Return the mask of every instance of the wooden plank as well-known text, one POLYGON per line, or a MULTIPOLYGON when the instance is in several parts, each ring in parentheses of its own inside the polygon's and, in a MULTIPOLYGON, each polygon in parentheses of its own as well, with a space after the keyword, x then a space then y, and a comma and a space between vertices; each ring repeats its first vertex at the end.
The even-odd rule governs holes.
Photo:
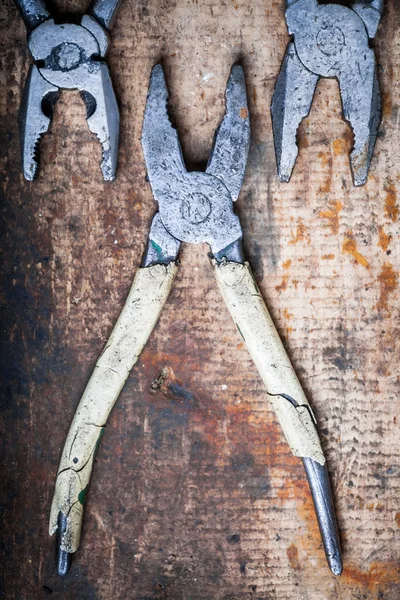
MULTIPOLYGON (((347 155, 352 143, 350 128, 342 121, 337 83, 321 81, 310 116, 299 131, 300 155, 290 184, 280 184, 276 176, 269 106, 287 39, 282 2, 190 0, 123 2, 113 32, 109 62, 121 108, 122 130, 118 178, 114 184, 103 184, 99 170, 100 148, 85 126, 84 107, 77 93, 63 94, 56 108, 53 126, 41 145, 42 167, 38 181, 29 185, 20 175, 17 113, 29 60, 24 28, 11 0, 1 3, 1 91, 3 199, 1 213, 3 334, 2 343, 2 568, 5 599, 31 600, 38 598, 137 600, 397 600, 399 596, 400 507, 399 404, 399 209, 399 13, 397 0, 388 0, 376 42, 384 115, 367 186, 358 190, 352 186, 347 155), (122 306, 143 250, 154 207, 140 147, 140 135, 150 67, 162 58, 171 92, 171 106, 189 168, 205 165, 215 129, 223 113, 225 83, 232 63, 240 59, 245 67, 254 137, 245 184, 237 207, 244 229, 246 249, 262 290, 316 414, 333 481, 346 567, 341 579, 332 578, 326 564, 301 463, 291 455, 267 401, 263 386, 218 294, 204 247, 183 247, 181 268, 172 296, 111 417, 97 457, 87 506, 82 545, 67 579, 54 576, 53 542, 47 535, 47 524, 57 464, 72 415, 97 357, 122 306), (153 384, 163 368, 166 375, 161 384, 153 384)), ((77 11, 82 3, 62 1, 57 7, 77 11)))

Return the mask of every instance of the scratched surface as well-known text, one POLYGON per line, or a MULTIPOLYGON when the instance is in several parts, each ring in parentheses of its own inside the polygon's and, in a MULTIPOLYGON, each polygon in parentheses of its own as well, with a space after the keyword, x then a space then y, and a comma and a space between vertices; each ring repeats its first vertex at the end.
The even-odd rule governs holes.
MULTIPOLYGON (((38 181, 30 185, 20 176, 17 112, 29 60, 23 25, 11 0, 1 2, 1 165, 2 169, 1 238, 2 305, 1 528, 2 598, 32 600, 48 597, 66 600, 396 600, 400 597, 399 286, 399 200, 400 6, 398 0, 388 0, 375 45, 383 94, 383 119, 368 182, 361 190, 352 187, 347 155, 352 143, 351 132, 341 118, 337 83, 326 80, 320 83, 310 117, 302 123, 299 134, 300 153, 291 184, 279 184, 275 172, 269 104, 287 40, 281 0, 124 1, 114 27, 109 62, 121 108, 122 128, 118 180, 104 185, 99 168, 100 147, 86 128, 84 107, 77 93, 64 94, 57 105, 53 125, 41 146, 42 167, 38 181), (181 269, 165 311, 113 411, 97 456, 87 503, 82 543, 67 579, 54 576, 54 542, 46 532, 56 470, 69 424, 92 368, 122 306, 142 253, 154 207, 139 145, 149 70, 162 57, 171 93, 171 110, 180 134, 188 167, 203 168, 223 109, 223 92, 232 62, 241 59, 246 71, 253 136, 249 167, 237 209, 243 224, 247 255, 319 421, 319 429, 331 472, 344 553, 345 573, 337 580, 328 572, 301 463, 290 454, 268 402, 262 383, 216 290, 205 247, 183 247, 181 269)), ((81 2, 64 0, 57 8, 83 9, 81 2)))

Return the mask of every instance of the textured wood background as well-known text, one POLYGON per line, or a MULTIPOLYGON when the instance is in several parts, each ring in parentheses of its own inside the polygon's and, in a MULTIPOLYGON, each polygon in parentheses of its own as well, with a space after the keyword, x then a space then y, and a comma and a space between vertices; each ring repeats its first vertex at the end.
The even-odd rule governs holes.
MULTIPOLYGON (((47 597, 77 600, 396 600, 400 599, 399 280, 399 171, 400 2, 388 0, 375 44, 383 99, 383 119, 367 186, 358 190, 352 186, 347 156, 353 140, 348 126, 342 121, 337 82, 324 80, 319 85, 311 115, 299 128, 300 154, 291 183, 280 185, 276 177, 269 106, 287 39, 282 0, 138 0, 124 0, 114 28, 109 62, 121 109, 122 124, 118 179, 112 184, 103 183, 99 169, 100 147, 86 128, 84 107, 77 93, 65 93, 57 104, 53 126, 41 145, 42 167, 38 181, 29 185, 20 174, 17 113, 29 61, 24 27, 11 0, 1 3, 1 164, 3 173, 1 214, 2 328, 1 545, 2 599, 34 600, 47 597), (66 579, 54 575, 54 542, 46 532, 57 464, 72 415, 97 357, 122 306, 143 250, 154 206, 139 142, 150 67, 162 58, 171 92, 171 106, 189 168, 203 168, 224 106, 223 95, 231 64, 239 58, 245 67, 253 132, 251 154, 244 187, 237 208, 244 227, 246 250, 263 293, 314 408, 332 476, 345 560, 344 576, 336 580, 327 569, 301 461, 291 455, 267 401, 263 385, 216 290, 205 247, 183 247, 181 271, 165 311, 112 414, 96 459, 87 505, 82 546, 66 579), (168 375, 160 386, 154 383, 163 368, 168 375)), ((58 9, 84 10, 81 1, 59 1, 58 9)))

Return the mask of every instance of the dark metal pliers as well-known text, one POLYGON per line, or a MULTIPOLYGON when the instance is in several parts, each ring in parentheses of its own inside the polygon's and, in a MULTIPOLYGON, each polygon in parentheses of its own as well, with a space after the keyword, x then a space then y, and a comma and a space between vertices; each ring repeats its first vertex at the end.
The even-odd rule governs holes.
POLYGON ((101 169, 105 180, 110 181, 115 178, 118 150, 119 128, 119 111, 108 68, 104 60, 109 43, 108 32, 121 0, 94 0, 87 13, 82 18, 79 25, 71 23, 55 23, 42 0, 14 0, 28 29, 28 46, 35 62, 29 69, 19 114, 20 136, 21 143, 23 172, 26 179, 31 181, 36 178, 39 169, 38 148, 41 137, 49 128, 53 112, 53 107, 62 89, 76 89, 80 91, 85 103, 89 128, 98 138, 102 146, 101 169))
POLYGON ((178 269, 178 255, 181 243, 206 243, 210 246, 212 267, 223 298, 266 386, 267 392, 293 454, 302 458, 311 490, 327 559, 334 574, 341 574, 342 566, 339 539, 327 467, 317 432, 315 418, 272 321, 243 253, 241 224, 232 207, 240 193, 246 166, 250 142, 250 126, 244 75, 241 66, 234 66, 228 81, 226 93, 226 114, 217 131, 209 162, 205 172, 188 172, 183 159, 177 132, 170 123, 167 110, 168 93, 161 65, 156 65, 152 71, 143 125, 142 143, 150 184, 159 209, 153 219, 142 264, 136 274, 129 296, 83 394, 67 437, 58 471, 50 519, 50 535, 58 530, 58 568, 61 575, 67 571, 71 554, 78 549, 85 501, 95 452, 104 430, 108 416, 131 370, 151 334, 166 301, 178 269))
POLYGON ((354 144, 350 157, 354 185, 359 186, 366 182, 381 118, 381 103, 374 52, 368 42, 375 37, 383 9, 383 0, 355 0, 351 8, 334 4, 319 4, 317 0, 286 0, 286 11, 285 15, 289 33, 293 36, 293 41, 289 42, 273 96, 271 108, 278 174, 281 181, 286 182, 290 179, 298 152, 296 133, 301 120, 309 114, 316 86, 321 77, 338 78, 344 117, 349 123, 354 133, 354 144))

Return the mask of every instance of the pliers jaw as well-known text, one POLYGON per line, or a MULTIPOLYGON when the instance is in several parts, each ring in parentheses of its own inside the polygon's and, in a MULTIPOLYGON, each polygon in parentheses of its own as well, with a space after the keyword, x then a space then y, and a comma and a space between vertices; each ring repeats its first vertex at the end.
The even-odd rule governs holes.
POLYGON ((352 9, 333 4, 319 5, 317 0, 296 0, 287 2, 286 19, 289 33, 293 35, 293 40, 288 45, 272 100, 271 108, 278 174, 281 181, 289 181, 297 155, 296 133, 301 120, 309 114, 316 86, 321 77, 336 77, 339 83, 344 117, 349 123, 354 133, 354 144, 350 157, 350 163, 354 185, 359 186, 366 182, 381 117, 381 105, 374 53, 369 46, 369 40, 375 33, 383 6, 382 2, 357 2, 352 9))
MULTIPOLYGON (((35 63, 31 67, 26 83, 20 110, 19 117, 23 172, 26 179, 31 181, 37 177, 39 167, 38 146, 42 135, 48 131, 52 117, 52 108, 61 90, 79 89, 86 106, 87 120, 90 131, 97 136, 102 146, 102 157, 101 168, 105 181, 112 181, 115 177, 117 160, 119 133, 119 111, 107 65, 103 62, 108 46, 108 34, 99 22, 92 16, 84 15, 80 24, 55 24, 51 17, 34 19, 34 13, 28 10, 31 4, 27 1, 18 3, 20 9, 24 6, 25 23, 30 24, 31 31, 28 36, 28 45, 35 63), (40 21, 37 26, 33 26, 36 21, 40 21)), ((105 18, 103 10, 102 16, 103 22, 105 18)))
POLYGON ((209 162, 205 173, 197 172, 188 172, 185 165, 177 132, 170 123, 167 109, 168 93, 162 66, 156 64, 151 75, 142 134, 142 143, 148 174, 154 197, 159 206, 159 215, 164 228, 174 240, 192 243, 208 243, 213 253, 217 254, 243 236, 239 220, 233 210, 233 203, 238 197, 243 180, 250 142, 250 129, 243 69, 237 65, 233 67, 226 89, 226 114, 216 134, 209 162))

